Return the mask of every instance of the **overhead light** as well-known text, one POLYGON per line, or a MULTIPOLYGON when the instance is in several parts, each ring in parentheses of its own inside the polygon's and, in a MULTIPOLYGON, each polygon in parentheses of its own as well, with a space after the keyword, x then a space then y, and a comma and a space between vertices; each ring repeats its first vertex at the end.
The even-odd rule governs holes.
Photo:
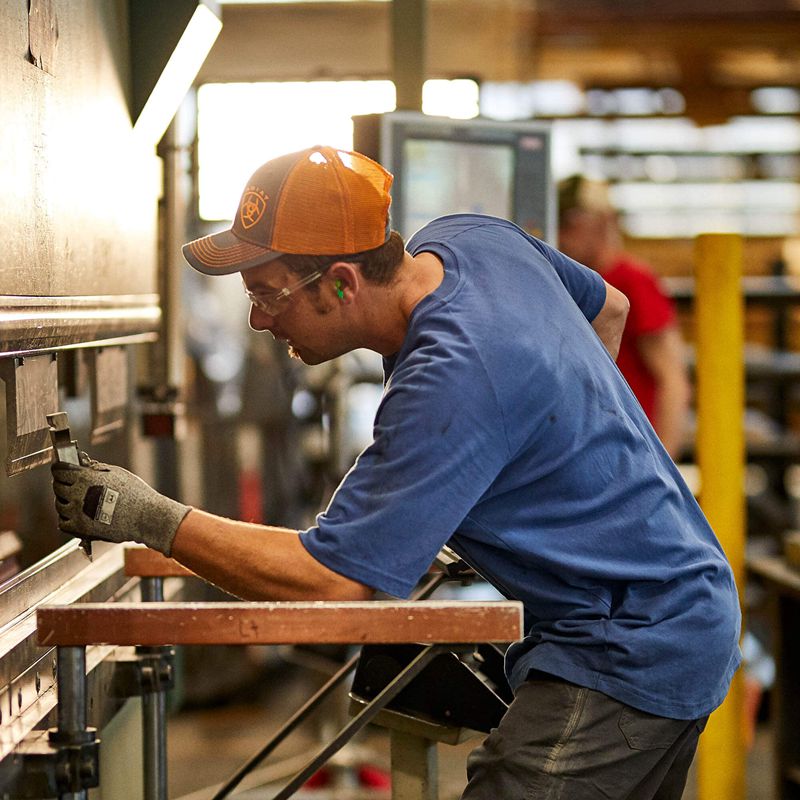
POLYGON ((217 4, 208 0, 172 0, 168 4, 155 0, 139 0, 131 5, 130 18, 133 95, 132 102, 133 134, 144 143, 155 146, 163 135, 199 71, 222 27, 222 22, 217 4))
POLYGON ((225 5, 257 5, 280 4, 288 5, 300 3, 317 2, 315 3, 326 2, 372 2, 390 2, 390 0, 218 0, 219 3, 225 5))

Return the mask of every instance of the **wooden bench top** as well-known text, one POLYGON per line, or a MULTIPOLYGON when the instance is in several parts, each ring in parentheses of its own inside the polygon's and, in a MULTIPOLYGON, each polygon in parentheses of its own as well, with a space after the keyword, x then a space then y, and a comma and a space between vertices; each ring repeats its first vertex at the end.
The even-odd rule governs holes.
POLYGON ((517 602, 426 601, 414 602, 367 601, 351 602, 313 602, 115 603, 81 604, 41 607, 37 612, 38 641, 41 646, 128 645, 172 645, 215 644, 219 645, 292 644, 444 643, 513 642, 522 637, 522 605, 517 602))

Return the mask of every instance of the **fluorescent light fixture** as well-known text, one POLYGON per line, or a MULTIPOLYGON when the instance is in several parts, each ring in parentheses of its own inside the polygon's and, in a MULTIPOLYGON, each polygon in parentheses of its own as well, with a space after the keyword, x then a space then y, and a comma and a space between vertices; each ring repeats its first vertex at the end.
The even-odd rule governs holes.
MULTIPOLYGON (((280 4, 290 5, 298 3, 317 2, 315 3, 326 2, 364 2, 365 0, 217 0, 221 5, 257 5, 280 4)), ((372 2, 390 2, 390 0, 366 0, 372 2)))
MULTIPOLYGON (((133 126, 134 136, 147 144, 155 146, 163 135, 206 58, 222 27, 222 20, 207 4, 194 2, 194 10, 143 105, 133 126)), ((163 34, 156 33, 143 43, 142 52, 135 54, 134 71, 138 65, 143 72, 153 73, 153 59, 163 61, 165 54, 151 52, 170 46, 163 34)), ((170 17, 176 6, 170 3, 161 5, 159 10, 153 8, 150 13, 157 25, 159 21, 175 23, 170 17)), ((149 19, 142 32, 143 37, 152 31, 153 20, 149 19)), ((133 34, 132 48, 138 44, 133 34)))

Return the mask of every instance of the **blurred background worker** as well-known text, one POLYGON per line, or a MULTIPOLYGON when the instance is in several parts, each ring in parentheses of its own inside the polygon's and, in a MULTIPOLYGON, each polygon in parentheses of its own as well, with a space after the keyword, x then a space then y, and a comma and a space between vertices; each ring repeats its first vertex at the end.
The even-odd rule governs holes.
POLYGON ((617 364, 643 408, 672 459, 679 458, 685 438, 690 389, 683 344, 673 303, 650 268, 624 251, 617 213, 610 202, 606 183, 573 174, 559 183, 559 249, 574 259, 598 271, 608 283, 623 292, 630 302, 630 311, 621 344, 617 364))

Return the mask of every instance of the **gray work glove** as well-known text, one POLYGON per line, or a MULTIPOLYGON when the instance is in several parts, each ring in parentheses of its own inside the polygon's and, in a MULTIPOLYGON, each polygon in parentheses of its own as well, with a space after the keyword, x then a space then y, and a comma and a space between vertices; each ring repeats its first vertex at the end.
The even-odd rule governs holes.
POLYGON ((159 494, 141 479, 123 468, 94 461, 81 452, 81 466, 58 462, 52 463, 53 489, 56 496, 55 505, 59 518, 59 529, 82 539, 100 539, 112 542, 136 541, 170 556, 176 530, 191 508, 159 494))

